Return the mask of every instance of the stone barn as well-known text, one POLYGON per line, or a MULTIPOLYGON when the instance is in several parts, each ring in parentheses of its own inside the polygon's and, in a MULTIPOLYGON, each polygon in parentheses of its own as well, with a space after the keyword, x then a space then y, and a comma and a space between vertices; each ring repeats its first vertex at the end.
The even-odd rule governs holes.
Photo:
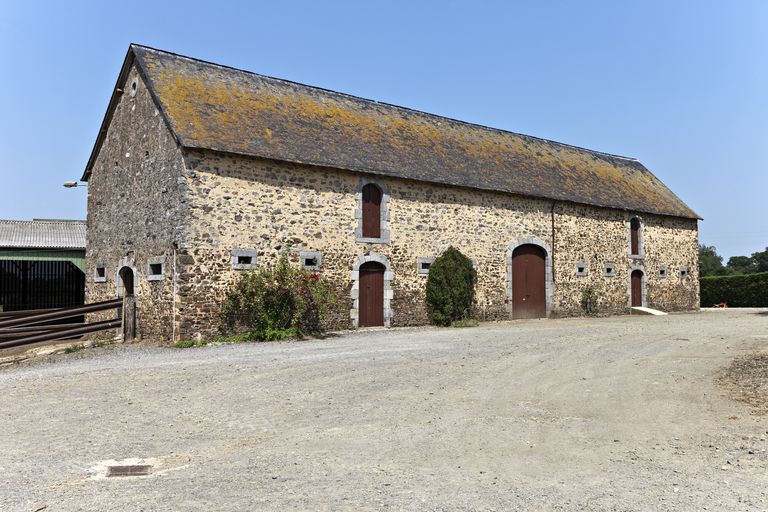
POLYGON ((637 160, 460 121, 223 66, 138 45, 130 46, 82 180, 88 181, 87 302, 133 293, 137 304, 139 337, 167 340, 211 335, 217 328, 217 313, 228 286, 245 270, 271 265, 286 250, 294 264, 323 273, 341 289, 346 304, 330 322, 336 327, 416 325, 426 323, 425 285, 431 261, 451 244, 472 259, 477 269, 476 316, 484 320, 581 315, 585 294, 593 293, 599 314, 626 313, 635 304, 674 312, 698 308, 697 215, 637 160))

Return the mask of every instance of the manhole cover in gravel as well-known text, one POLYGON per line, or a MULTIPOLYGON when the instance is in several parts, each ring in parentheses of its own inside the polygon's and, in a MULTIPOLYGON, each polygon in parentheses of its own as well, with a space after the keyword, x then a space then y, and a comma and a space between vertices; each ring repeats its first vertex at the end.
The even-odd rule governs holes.
POLYGON ((111 466, 107 466, 107 477, 126 477, 145 476, 149 475, 152 467, 151 465, 113 465, 111 466))

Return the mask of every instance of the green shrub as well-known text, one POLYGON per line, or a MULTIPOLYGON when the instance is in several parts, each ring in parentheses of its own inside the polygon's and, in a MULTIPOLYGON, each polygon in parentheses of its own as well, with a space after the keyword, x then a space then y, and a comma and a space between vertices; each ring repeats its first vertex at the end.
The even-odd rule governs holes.
POLYGON ((226 332, 247 332, 257 339, 280 339, 305 334, 315 334, 321 331, 323 315, 336 301, 335 294, 329 282, 318 274, 295 269, 290 266, 287 257, 283 254, 273 268, 246 272, 229 291, 221 310, 221 329, 226 332))
POLYGON ((716 304, 725 303, 732 307, 768 307, 768 272, 728 276, 708 276, 700 278, 700 301, 702 307, 710 307, 716 304))
POLYGON ((471 261, 459 251, 450 246, 446 251, 436 258, 430 267, 426 287, 426 299, 428 312, 431 320, 435 325, 449 326, 454 321, 468 318, 473 303, 476 274, 471 261))

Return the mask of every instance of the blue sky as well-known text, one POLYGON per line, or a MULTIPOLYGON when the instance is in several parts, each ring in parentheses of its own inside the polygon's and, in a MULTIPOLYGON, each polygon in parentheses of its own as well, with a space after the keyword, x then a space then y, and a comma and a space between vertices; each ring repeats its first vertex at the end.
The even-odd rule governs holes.
POLYGON ((3 59, 0 86, 0 218, 85 218, 86 189, 63 189, 62 182, 80 178, 129 43, 135 42, 236 67, 486 125, 639 159, 706 220, 700 223, 700 241, 716 245, 722 256, 747 255, 768 246, 768 176, 765 153, 768 148, 768 1, 662 1, 395 2, 225 2, 40 2, 0 0, 0 51, 3 59))

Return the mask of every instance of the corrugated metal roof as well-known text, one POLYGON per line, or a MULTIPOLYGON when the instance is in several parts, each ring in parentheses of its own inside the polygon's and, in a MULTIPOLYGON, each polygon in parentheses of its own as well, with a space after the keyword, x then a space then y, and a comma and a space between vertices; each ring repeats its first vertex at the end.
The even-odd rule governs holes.
POLYGON ((0 248, 46 248, 69 249, 86 249, 86 222, 78 220, 54 220, 37 219, 30 221, 8 220, 0 220, 0 248))
MULTIPOLYGON (((116 92, 131 63, 136 63, 176 139, 182 147, 204 149, 444 184, 490 190, 620 209, 698 219, 694 212, 637 160, 584 149, 538 138, 472 124, 331 91, 255 74, 137 45, 131 45, 116 92)), ((114 95, 84 176, 87 180, 118 96, 114 95)))

